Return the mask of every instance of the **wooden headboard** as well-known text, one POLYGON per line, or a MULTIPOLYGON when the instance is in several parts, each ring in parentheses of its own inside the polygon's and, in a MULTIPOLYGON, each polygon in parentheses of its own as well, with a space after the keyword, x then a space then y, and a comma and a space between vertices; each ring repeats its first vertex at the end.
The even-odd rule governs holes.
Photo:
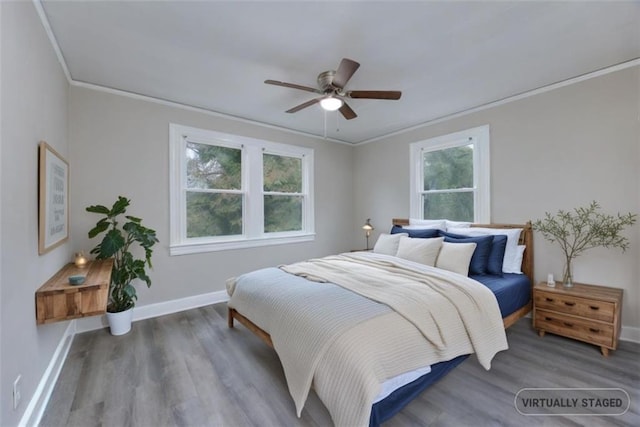
MULTIPOLYGON (((525 245, 525 249, 522 262, 522 272, 530 278, 532 288, 535 284, 534 277, 533 250, 533 231, 531 222, 529 221, 524 224, 472 224, 471 227, 495 228, 499 229, 518 228, 522 229, 519 240, 519 245, 525 245)), ((394 218, 392 221, 393 225, 404 226, 409 225, 409 219, 404 219, 394 218)))

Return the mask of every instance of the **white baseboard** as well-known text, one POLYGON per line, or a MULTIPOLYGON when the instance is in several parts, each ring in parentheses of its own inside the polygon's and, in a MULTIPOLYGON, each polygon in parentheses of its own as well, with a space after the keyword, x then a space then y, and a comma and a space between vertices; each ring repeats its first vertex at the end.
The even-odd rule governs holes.
POLYGON ((619 339, 624 341, 628 341, 638 343, 640 343, 640 328, 636 327, 622 326, 620 335, 619 339))
MULTIPOLYGON (((226 291, 218 291, 205 294, 197 295, 169 301, 141 306, 135 306, 133 314, 133 321, 136 321, 161 316, 204 306, 228 301, 229 297, 226 291)), ((95 316, 89 318, 77 319, 77 333, 100 329, 107 327, 106 316, 95 316)))
MULTIPOLYGON (((39 425, 67 356, 76 333, 84 332, 103 328, 107 326, 105 316, 95 316, 88 318, 75 319, 70 322, 61 339, 44 374, 43 375, 33 396, 19 423, 18 427, 29 427, 39 425)), ((138 307, 134 309, 134 321, 155 317, 227 301, 229 298, 225 290, 175 300, 138 307)))
MULTIPOLYGON (((84 332, 103 328, 107 326, 104 316, 96 316, 92 318, 84 318, 71 321, 66 329, 54 354, 20 422, 18 427, 37 426, 41 419, 64 363, 76 333, 84 332)), ((134 308, 133 320, 136 321, 165 315, 227 301, 229 298, 225 290, 168 301, 134 308)), ((620 340, 640 343, 640 328, 622 326, 620 340)))
POLYGON ((160 316, 214 304, 228 301, 229 297, 226 291, 219 291, 210 293, 187 297, 176 300, 136 307, 133 314, 133 321, 136 321, 160 316))
POLYGON ((19 427, 34 426, 39 425, 54 388, 67 356, 76 333, 76 323, 74 319, 69 324, 64 333, 49 363, 18 425, 19 427))

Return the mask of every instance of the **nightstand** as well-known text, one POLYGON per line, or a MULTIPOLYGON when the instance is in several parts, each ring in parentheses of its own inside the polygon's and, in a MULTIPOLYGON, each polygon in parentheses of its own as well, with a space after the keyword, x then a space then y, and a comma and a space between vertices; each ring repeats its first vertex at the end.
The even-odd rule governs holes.
POLYGON ((533 325, 538 331, 541 337, 547 332, 571 338, 600 346, 603 355, 608 357, 608 351, 616 349, 621 326, 621 310, 623 293, 623 289, 575 283, 573 287, 567 288, 562 286, 561 282, 556 282, 556 287, 550 287, 545 283, 537 284, 533 290, 533 325))

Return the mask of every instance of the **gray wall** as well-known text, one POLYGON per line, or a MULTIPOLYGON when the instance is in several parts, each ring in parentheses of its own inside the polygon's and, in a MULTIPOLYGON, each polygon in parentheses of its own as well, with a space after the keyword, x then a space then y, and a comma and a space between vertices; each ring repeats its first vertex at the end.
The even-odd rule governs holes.
POLYGON ((69 127, 70 157, 73 173, 71 189, 72 199, 72 237, 74 250, 90 250, 98 241, 88 241, 87 233, 99 217, 85 212, 85 207, 94 204, 111 205, 120 194, 132 199, 129 213, 142 218, 147 226, 156 229, 160 243, 154 251, 151 290, 140 285, 138 306, 223 290, 226 278, 256 269, 350 249, 351 241, 353 148, 348 146, 159 104, 84 88, 71 87, 69 109, 71 119, 69 127), (315 219, 316 239, 312 242, 169 257, 169 122, 313 148, 315 160, 315 219))
MULTIPOLYGON (((407 217, 409 208, 408 179, 409 143, 484 124, 491 124, 492 196, 492 221, 497 222, 522 222, 561 208, 570 209, 597 199, 607 212, 626 211, 640 212, 640 99, 640 68, 628 69, 473 114, 416 130, 355 148, 178 108, 77 87, 69 88, 32 3, 0 2, 1 70, 0 193, 3 201, 0 207, 0 425, 17 425, 69 322, 35 326, 34 291, 70 259, 73 251, 90 249, 94 244, 85 235, 96 219, 83 209, 94 203, 110 204, 120 193, 133 199, 132 212, 158 231, 161 242, 155 251, 152 289, 140 288, 139 306, 222 290, 225 278, 257 268, 362 247, 365 241, 360 226, 370 216, 378 233, 389 228, 391 217, 407 217), (168 198, 168 126, 170 122, 315 148, 315 200, 317 237, 315 242, 172 257, 168 256, 169 211, 168 198), (37 250, 37 143, 44 139, 70 161, 71 241, 40 257, 37 250), (22 373, 22 405, 14 411, 11 405, 11 383, 22 373)), ((627 232, 632 246, 628 253, 597 248, 578 259, 575 265, 575 280, 625 288, 623 324, 636 328, 640 327, 640 261, 640 224, 627 232)), ((549 271, 559 276, 563 267, 559 249, 536 236, 536 277, 542 280, 549 271)))
MULTIPOLYGON (((364 218, 371 217, 377 233, 389 230, 391 218, 409 216, 409 143, 486 124, 491 126, 491 210, 492 222, 520 223, 544 217, 545 211, 569 210, 597 199, 606 213, 627 212, 640 212, 640 67, 636 66, 489 109, 421 128, 372 143, 358 146, 355 155, 354 190, 355 228, 364 218)), ((585 253, 574 262, 575 281, 624 288, 623 325, 640 328, 640 223, 624 233, 632 241, 628 252, 598 248, 585 253)), ((535 233, 535 274, 537 280, 544 280, 549 272, 560 278, 563 267, 563 259, 560 249, 535 233)), ((359 232, 353 239, 361 239, 359 232)))
POLYGON ((0 378, 0 426, 16 425, 29 402, 67 326, 67 322, 40 326, 36 326, 34 292, 71 258, 70 244, 65 244, 42 256, 38 255, 38 142, 45 139, 55 150, 68 159, 67 118, 68 84, 40 21, 31 2, 1 2, 1 132, 1 188, 0 227, 1 231, 0 308, 1 373, 0 378), (18 374, 22 374, 22 403, 15 411, 12 407, 12 384, 18 374))

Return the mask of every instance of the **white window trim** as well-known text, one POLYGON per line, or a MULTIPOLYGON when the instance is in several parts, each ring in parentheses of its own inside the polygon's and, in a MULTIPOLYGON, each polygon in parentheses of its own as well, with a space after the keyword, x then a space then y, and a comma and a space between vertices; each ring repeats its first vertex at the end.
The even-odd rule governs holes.
POLYGON ((315 240, 314 223, 313 169, 314 161, 314 153, 313 149, 195 128, 171 123, 170 128, 170 163, 169 167, 170 179, 170 255, 178 255, 303 242, 315 240), (186 180, 186 139, 193 142, 213 143, 233 148, 242 148, 242 177, 245 194, 243 214, 243 231, 241 235, 194 238, 186 238, 186 198, 183 191, 183 184, 186 180), (263 166, 262 157, 263 153, 302 158, 303 171, 302 194, 306 196, 302 217, 302 231, 263 233, 263 166))
POLYGON ((468 145, 471 140, 474 144, 474 223, 490 223, 490 125, 485 125, 417 142, 410 144, 410 218, 423 219, 422 197, 423 179, 422 154, 424 150, 431 151, 444 149, 464 145, 468 145))

